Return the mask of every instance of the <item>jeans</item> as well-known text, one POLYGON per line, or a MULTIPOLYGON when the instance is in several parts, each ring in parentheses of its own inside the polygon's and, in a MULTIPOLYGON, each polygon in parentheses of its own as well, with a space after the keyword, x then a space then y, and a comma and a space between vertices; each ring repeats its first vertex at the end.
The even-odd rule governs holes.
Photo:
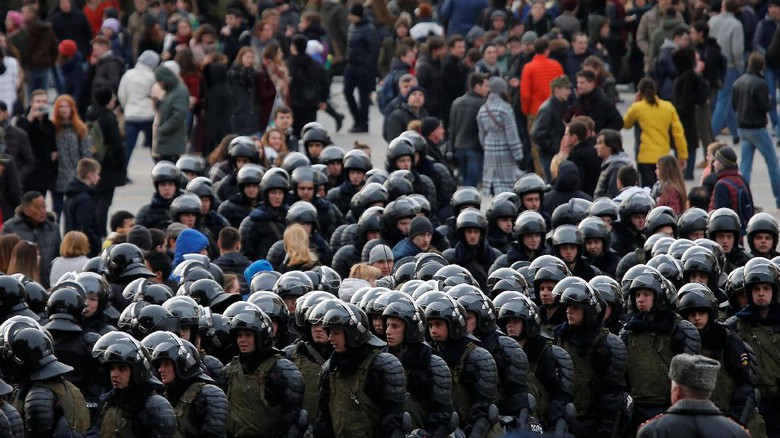
POLYGON ((776 200, 776 207, 780 208, 780 169, 778 165, 778 159, 769 134, 767 128, 749 129, 744 129, 740 128, 739 133, 741 141, 741 150, 739 166, 740 172, 749 185, 753 163, 754 153, 757 148, 766 162, 772 190, 776 200))
POLYGON ((138 138, 140 132, 144 132, 144 145, 150 148, 152 137, 152 127, 153 123, 151 120, 147 121, 133 121, 125 120, 125 161, 126 165, 129 164, 130 159, 138 138))
POLYGON ((50 69, 46 68, 40 69, 29 69, 26 71, 27 77, 28 97, 33 91, 40 89, 45 91, 48 90, 50 69))
POLYGON ((482 181, 484 153, 480 150, 462 149, 457 149, 455 152, 458 162, 459 171, 463 182, 463 185, 475 187, 482 181))
POLYGON ((778 118, 776 93, 778 88, 780 87, 780 68, 775 68, 775 69, 767 67, 764 71, 764 76, 769 88, 770 98, 770 107, 769 116, 773 127, 776 133, 780 136, 780 124, 778 118))
POLYGON ((344 94, 356 127, 364 128, 368 129, 368 121, 369 107, 371 103, 370 96, 375 87, 375 81, 373 75, 368 71, 347 66, 344 72, 344 94), (360 107, 356 101, 354 95, 355 88, 357 88, 360 102, 360 107))
POLYGON ((724 126, 728 126, 730 135, 735 138, 738 136, 738 126, 735 113, 732 107, 732 93, 733 85, 739 74, 737 68, 729 67, 727 70, 725 80, 722 88, 718 91, 712 117, 712 133, 717 136, 724 126))

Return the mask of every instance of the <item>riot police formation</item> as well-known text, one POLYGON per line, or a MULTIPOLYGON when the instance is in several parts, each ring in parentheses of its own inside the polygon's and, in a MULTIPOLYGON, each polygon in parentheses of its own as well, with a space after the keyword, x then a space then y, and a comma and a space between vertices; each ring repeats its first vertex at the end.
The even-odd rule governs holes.
POLYGON ((161 160, 150 172, 156 190, 135 221, 165 234, 163 244, 140 248, 140 241, 110 236, 99 255, 45 288, 29 274, 0 275, 0 436, 315 437, 494 436, 615 437, 644 436, 682 420, 681 395, 706 395, 708 416, 720 413, 731 431, 746 428, 756 437, 780 437, 780 336, 778 222, 769 214, 757 213, 744 224, 733 210, 689 208, 679 216, 640 190, 617 203, 610 198, 577 199, 543 210, 548 184, 534 173, 520 176, 512 191, 487 198, 476 187, 455 187, 453 177, 422 136, 409 130, 389 144, 381 169, 364 152, 335 146, 321 125, 309 125, 302 136, 301 152, 291 151, 269 168, 249 137, 233 138, 215 182, 203 161, 187 155, 175 164, 161 160), (294 255, 282 236, 292 224, 305 230, 310 251, 294 255), (680 370, 701 365, 717 378, 692 392, 680 370))

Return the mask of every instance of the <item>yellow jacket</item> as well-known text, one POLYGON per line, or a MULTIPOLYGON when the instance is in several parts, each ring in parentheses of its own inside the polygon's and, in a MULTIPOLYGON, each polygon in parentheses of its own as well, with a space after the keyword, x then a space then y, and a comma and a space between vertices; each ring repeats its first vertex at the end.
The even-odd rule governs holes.
POLYGON ((638 123, 641 130, 640 145, 637 160, 639 164, 650 164, 657 163, 662 156, 668 155, 671 148, 670 130, 673 138, 678 159, 687 159, 688 155, 686 142, 682 125, 677 112, 673 105, 669 102, 656 97, 657 105, 651 105, 643 99, 632 104, 624 117, 624 129, 629 129, 638 123))

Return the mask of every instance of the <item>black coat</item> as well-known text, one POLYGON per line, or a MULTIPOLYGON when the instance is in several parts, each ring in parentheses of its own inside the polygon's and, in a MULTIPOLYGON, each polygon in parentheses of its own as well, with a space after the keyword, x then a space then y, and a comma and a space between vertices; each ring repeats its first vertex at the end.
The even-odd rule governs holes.
POLYGON ((376 29, 370 21, 366 20, 362 20, 349 26, 347 38, 347 49, 346 60, 348 68, 356 69, 362 71, 374 77, 376 74, 380 45, 380 40, 376 29))
POLYGON ((623 119, 616 107, 614 102, 607 96, 601 88, 597 86, 592 92, 586 95, 581 95, 576 98, 573 106, 570 108, 567 120, 574 116, 581 115, 586 115, 592 118, 595 124, 594 132, 599 132, 603 129, 612 129, 619 132, 623 126, 623 119))
POLYGON ((426 95, 424 106, 430 115, 439 118, 441 117, 441 106, 442 86, 441 82, 443 75, 441 68, 441 61, 433 58, 426 54, 422 54, 417 61, 415 68, 415 75, 418 79, 419 85, 425 89, 426 95))
POLYGON ((282 239, 286 224, 285 219, 288 207, 285 203, 278 209, 271 208, 262 202, 258 207, 253 210, 250 215, 241 222, 239 229, 241 237, 241 241, 242 253, 249 259, 254 261, 265 258, 272 245, 277 241, 282 239))
POLYGON ((165 231, 167 227, 171 223, 172 219, 170 212, 170 204, 179 194, 176 195, 167 200, 161 197, 158 192, 155 192, 150 203, 142 206, 138 211, 136 218, 136 223, 150 229, 155 228, 165 231))
POLYGON ((59 41, 70 39, 75 41, 80 52, 86 56, 91 52, 92 29, 84 13, 76 7, 75 2, 72 2, 73 6, 70 13, 64 13, 56 6, 47 19, 51 24, 55 34, 59 41))
POLYGON ((28 174, 35 169, 37 163, 36 158, 33 152, 28 135, 26 131, 10 123, 10 119, 2 124, 5 131, 5 153, 14 159, 18 176, 20 183, 24 182, 28 174))
POLYGON ((564 161, 560 166, 554 188, 549 193, 545 194, 543 202, 543 210, 550 215, 554 212, 555 208, 566 203, 571 199, 576 198, 582 198, 588 200, 593 200, 589 195, 580 190, 581 185, 579 172, 576 165, 570 161, 564 161))
POLYGON ((326 102, 329 97, 329 89, 328 76, 323 67, 312 58, 305 54, 290 57, 288 61, 288 66, 290 74, 290 100, 292 107, 313 108, 317 107, 321 102, 326 102))
POLYGON ((463 64, 461 60, 453 55, 449 54, 442 60, 441 67, 441 96, 442 120, 446 128, 449 128, 449 121, 450 108, 455 100, 467 91, 467 84, 468 70, 463 64))
POLYGON ((600 174, 602 161, 597 155, 595 149, 595 139, 587 139, 575 145, 570 154, 568 160, 574 163, 577 167, 580 179, 580 189, 587 194, 592 197, 595 191, 600 174))
POLYGON ((213 148, 221 141, 224 136, 230 133, 231 100, 230 91, 227 80, 227 65, 220 63, 211 63, 204 70, 204 77, 205 96, 203 100, 203 108, 204 116, 198 119, 199 123, 206 123, 206 134, 205 143, 208 147, 213 148))
POLYGON ((51 158, 51 153, 56 151, 55 128, 52 122, 46 117, 31 122, 24 116, 18 117, 17 126, 26 132, 37 164, 27 175, 22 181, 22 187, 25 192, 35 190, 44 194, 48 190, 53 190, 57 172, 57 164, 51 158))
POLYGON ((101 166, 101 178, 95 190, 99 193, 109 191, 117 187, 126 185, 126 168, 124 147, 124 143, 119 128, 118 122, 113 112, 102 106, 93 105, 87 112, 87 121, 97 121, 102 133, 104 144, 107 148, 107 153, 100 162, 101 166))
POLYGON ((65 201, 63 209, 65 232, 72 231, 80 231, 86 235, 90 246, 89 258, 97 255, 101 249, 100 240, 100 230, 97 221, 97 207, 94 188, 89 186, 75 177, 68 185, 65 192, 65 201))
POLYGON ((2 217, 5 219, 13 217, 15 208, 20 204, 21 198, 21 190, 20 181, 14 160, 11 160, 7 163, 3 164, 3 170, 0 176, 0 208, 2 212, 2 217))

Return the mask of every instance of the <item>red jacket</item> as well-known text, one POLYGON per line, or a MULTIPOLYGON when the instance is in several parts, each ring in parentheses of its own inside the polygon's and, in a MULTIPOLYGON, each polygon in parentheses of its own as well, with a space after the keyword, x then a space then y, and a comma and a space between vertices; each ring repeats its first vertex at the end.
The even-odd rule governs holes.
POLYGON ((523 68, 520 83, 520 88, 521 104, 523 113, 527 115, 536 115, 541 104, 550 97, 551 93, 550 82, 556 77, 564 74, 562 66, 556 61, 551 59, 544 55, 536 54, 530 62, 523 68))

